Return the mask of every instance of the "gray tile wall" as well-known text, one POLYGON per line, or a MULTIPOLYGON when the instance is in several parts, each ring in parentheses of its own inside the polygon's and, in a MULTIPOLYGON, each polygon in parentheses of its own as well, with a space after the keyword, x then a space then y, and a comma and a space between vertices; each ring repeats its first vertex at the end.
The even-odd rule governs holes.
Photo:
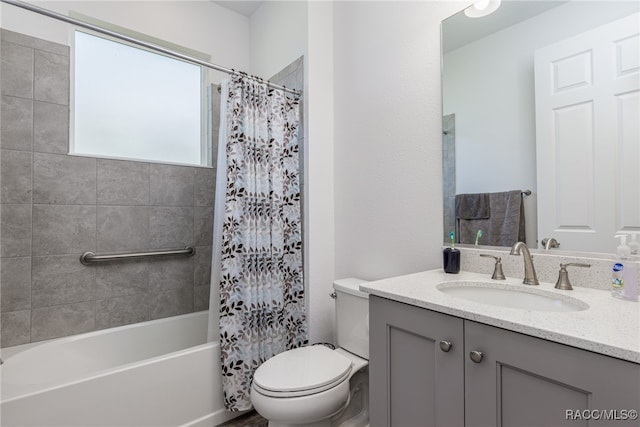
POLYGON ((69 47, 7 31, 1 32, 0 185, 0 345, 4 347, 202 310, 208 309, 215 177, 215 169, 69 156, 69 47), (181 247, 186 245, 196 246, 196 256, 189 258, 180 257, 85 266, 78 261, 83 251, 112 252, 181 247))
POLYGON ((446 244, 450 243, 449 233, 456 230, 455 209, 456 181, 455 150, 455 114, 451 114, 443 117, 443 138, 442 142, 443 168, 443 203, 444 207, 443 212, 443 243, 446 244))
MULTIPOLYGON (((301 91, 304 91, 304 57, 301 56, 269 79, 270 82, 301 91)), ((300 203, 301 205, 301 212, 303 212, 305 191, 304 184, 306 181, 304 167, 304 112, 303 108, 304 102, 303 95, 299 99, 299 107, 300 123, 298 133, 300 178, 299 176, 301 197, 300 203)), ((306 247, 304 239, 306 224, 305 226, 304 215, 301 215, 301 224, 303 239, 303 248, 306 247)))

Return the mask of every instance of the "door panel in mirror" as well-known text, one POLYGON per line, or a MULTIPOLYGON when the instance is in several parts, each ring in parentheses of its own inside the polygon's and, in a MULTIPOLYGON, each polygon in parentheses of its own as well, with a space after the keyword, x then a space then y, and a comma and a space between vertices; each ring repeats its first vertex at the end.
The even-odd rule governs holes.
MULTIPOLYGON (((537 180, 554 166, 554 159, 536 151, 534 52, 540 48, 638 12, 640 3, 632 1, 570 1, 550 2, 505 0, 496 12, 484 18, 470 19, 461 12, 443 21, 443 115, 455 114, 456 193, 474 193, 532 189, 533 195, 524 199, 528 246, 540 247, 535 241, 544 237, 556 237, 561 243, 560 250, 613 252, 616 244, 612 236, 608 246, 595 243, 588 248, 583 243, 574 246, 554 235, 555 229, 538 233, 538 213, 537 199, 547 197, 538 186, 537 180), (545 167, 536 171, 536 163, 545 167), (478 27, 483 27, 482 31, 473 33, 478 27)), ((640 162, 638 134, 637 129, 627 128, 621 136, 607 135, 610 150, 615 150, 616 141, 624 147, 625 155, 617 158, 624 161, 623 176, 619 174, 617 185, 621 192, 626 185, 624 207, 610 222, 618 229, 636 230, 640 220, 640 195, 626 184, 635 179, 640 162), (636 164, 635 168, 624 166, 636 164)), ((561 188, 556 197, 583 208, 580 225, 594 223, 609 207, 584 198, 576 200, 577 192, 595 191, 582 183, 591 172, 581 171, 582 177, 566 184, 573 192, 561 188), (584 213, 585 206, 589 206, 591 212, 584 213)), ((578 56, 561 64, 558 86, 568 93, 580 84, 588 84, 590 76, 585 69, 566 80, 566 71, 584 64, 585 58, 578 56)), ((616 64, 616 72, 626 78, 640 79, 634 57, 622 56, 632 50, 633 38, 617 40, 615 47, 621 58, 616 64)), ((620 120, 625 120, 637 105, 632 93, 618 99, 616 107, 620 120)), ((445 243, 449 231, 445 223, 445 243)), ((572 208, 574 217, 579 210, 572 208)), ((594 67, 600 66, 595 59, 594 67)))

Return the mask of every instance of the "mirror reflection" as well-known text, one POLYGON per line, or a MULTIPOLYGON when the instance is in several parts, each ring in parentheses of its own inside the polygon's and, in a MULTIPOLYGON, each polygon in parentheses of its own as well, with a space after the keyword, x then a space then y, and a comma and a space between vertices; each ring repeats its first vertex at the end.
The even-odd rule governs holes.
POLYGON ((444 242, 449 243, 449 231, 457 230, 457 242, 506 247, 523 238, 530 248, 556 247, 563 250, 613 253, 617 244, 613 234, 640 232, 640 136, 638 118, 640 112, 639 5, 636 1, 503 1, 499 8, 487 17, 470 18, 462 11, 442 23, 443 97, 444 242))

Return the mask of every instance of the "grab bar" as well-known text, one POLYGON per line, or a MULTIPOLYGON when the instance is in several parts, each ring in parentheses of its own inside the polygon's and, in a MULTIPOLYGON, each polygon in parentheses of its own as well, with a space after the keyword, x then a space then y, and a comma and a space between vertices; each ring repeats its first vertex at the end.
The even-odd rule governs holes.
POLYGON ((171 249, 163 250, 147 251, 124 253, 120 253, 97 255, 93 252, 88 251, 83 253, 80 257, 80 262, 84 265, 88 265, 91 263, 135 258, 160 256, 175 255, 184 255, 188 257, 193 256, 196 251, 194 247, 188 246, 181 249, 171 249))

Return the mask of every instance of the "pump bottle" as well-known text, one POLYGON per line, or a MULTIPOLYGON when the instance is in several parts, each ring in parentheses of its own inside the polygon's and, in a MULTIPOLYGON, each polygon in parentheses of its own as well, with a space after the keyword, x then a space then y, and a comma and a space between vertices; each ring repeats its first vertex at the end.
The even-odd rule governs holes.
POLYGON ((617 258, 612 269, 612 295, 613 297, 637 302, 638 290, 637 273, 635 263, 629 259, 631 254, 631 250, 627 243, 627 234, 615 235, 616 238, 620 238, 620 244, 617 248, 617 258))
POLYGON ((628 245, 630 249, 630 253, 632 256, 639 255, 640 253, 640 244, 637 240, 637 235, 640 233, 636 232, 630 232, 631 240, 628 244, 628 245))

